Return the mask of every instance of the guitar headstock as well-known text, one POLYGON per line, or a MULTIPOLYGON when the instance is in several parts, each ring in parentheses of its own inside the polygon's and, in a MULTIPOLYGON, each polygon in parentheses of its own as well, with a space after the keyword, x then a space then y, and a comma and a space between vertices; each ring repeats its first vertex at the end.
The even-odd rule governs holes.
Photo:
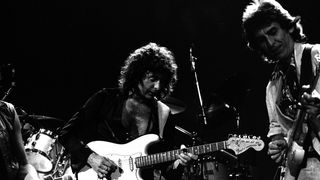
POLYGON ((241 153, 242 153, 250 148, 252 148, 258 151, 262 150, 264 147, 264 142, 260 139, 261 138, 256 136, 240 135, 230 135, 227 141, 226 140, 227 147, 228 149, 232 149, 235 153, 237 155, 241 153))

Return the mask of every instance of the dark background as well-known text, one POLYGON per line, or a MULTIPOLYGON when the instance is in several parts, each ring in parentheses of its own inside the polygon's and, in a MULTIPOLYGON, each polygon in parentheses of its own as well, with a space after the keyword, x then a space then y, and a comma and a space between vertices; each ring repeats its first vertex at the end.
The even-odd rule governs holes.
MULTIPOLYGON (((155 42, 170 49, 175 55, 179 68, 178 73, 179 81, 172 96, 184 102, 187 108, 183 113, 175 115, 178 126, 195 133, 205 142, 213 142, 226 140, 228 134, 244 134, 260 136, 266 144, 262 151, 249 150, 239 155, 239 159, 251 168, 254 179, 265 180, 272 179, 276 171, 276 166, 266 154, 268 125, 268 121, 264 99, 265 93, 265 88, 272 66, 264 63, 254 54, 248 50, 242 37, 241 26, 241 17, 244 6, 250 1, 244 0, 221 0, 217 1, 207 0, 198 1, 194 0, 166 0, 156 1, 152 0, 88 1, 55 0, 47 1, 27 0, 22 2, 18 1, 6 1, 1 11, 2 16, 1 61, 2 70, 9 66, 15 69, 14 77, 10 79, 2 77, 1 98, 9 88, 10 82, 14 81, 16 85, 6 100, 23 109, 29 114, 43 115, 58 118, 66 121, 74 114, 93 93, 105 87, 115 87, 123 61, 133 50, 151 42, 155 42), (234 108, 222 108, 215 111, 207 119, 207 125, 203 125, 203 119, 199 116, 200 110, 194 75, 191 69, 189 49, 193 45, 193 55, 197 58, 196 67, 203 102, 206 107, 227 104, 234 108), (236 113, 240 114, 239 127, 236 122, 236 113)), ((307 0, 302 1, 294 0, 289 1, 281 0, 282 5, 290 11, 292 15, 301 15, 305 31, 311 43, 319 41, 319 17, 315 1, 307 0)), ((188 135, 178 131, 177 141, 189 145, 193 142, 188 135)))

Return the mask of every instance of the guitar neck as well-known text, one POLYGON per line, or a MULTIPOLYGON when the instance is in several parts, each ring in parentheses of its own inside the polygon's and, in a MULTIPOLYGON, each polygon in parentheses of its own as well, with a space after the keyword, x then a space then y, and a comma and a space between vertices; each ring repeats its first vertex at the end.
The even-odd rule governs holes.
POLYGON ((222 141, 220 142, 219 142, 189 147, 185 149, 178 149, 170 151, 144 156, 138 157, 136 157, 136 164, 137 168, 145 167, 162 163, 173 161, 177 159, 177 155, 183 152, 189 152, 196 155, 206 154, 209 153, 223 149, 226 149, 227 147, 226 141, 222 141))

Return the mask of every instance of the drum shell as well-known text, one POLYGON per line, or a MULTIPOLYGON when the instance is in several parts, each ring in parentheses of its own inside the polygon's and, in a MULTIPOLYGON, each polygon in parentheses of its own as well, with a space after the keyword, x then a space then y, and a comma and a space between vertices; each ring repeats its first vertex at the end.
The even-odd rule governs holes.
POLYGON ((28 162, 34 166, 38 172, 49 172, 52 170, 53 166, 52 160, 49 155, 53 148, 56 142, 56 137, 57 137, 52 131, 44 129, 40 129, 40 130, 29 137, 25 146, 26 153, 28 162))

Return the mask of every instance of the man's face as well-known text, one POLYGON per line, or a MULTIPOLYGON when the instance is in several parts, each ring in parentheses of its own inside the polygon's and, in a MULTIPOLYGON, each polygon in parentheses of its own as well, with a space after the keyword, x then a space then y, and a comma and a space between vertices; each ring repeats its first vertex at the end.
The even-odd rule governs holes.
POLYGON ((264 55, 269 58, 273 60, 281 60, 289 58, 292 54, 294 49, 294 41, 291 36, 290 34, 293 30, 294 29, 287 30, 283 29, 278 22, 274 22, 270 24, 266 26, 265 26, 256 32, 255 36, 256 42, 258 48, 262 53, 264 55))
POLYGON ((162 90, 161 78, 162 80, 162 75, 158 73, 147 72, 140 83, 138 84, 138 88, 140 92, 141 95, 145 98, 150 100, 159 95, 161 88, 162 90))

